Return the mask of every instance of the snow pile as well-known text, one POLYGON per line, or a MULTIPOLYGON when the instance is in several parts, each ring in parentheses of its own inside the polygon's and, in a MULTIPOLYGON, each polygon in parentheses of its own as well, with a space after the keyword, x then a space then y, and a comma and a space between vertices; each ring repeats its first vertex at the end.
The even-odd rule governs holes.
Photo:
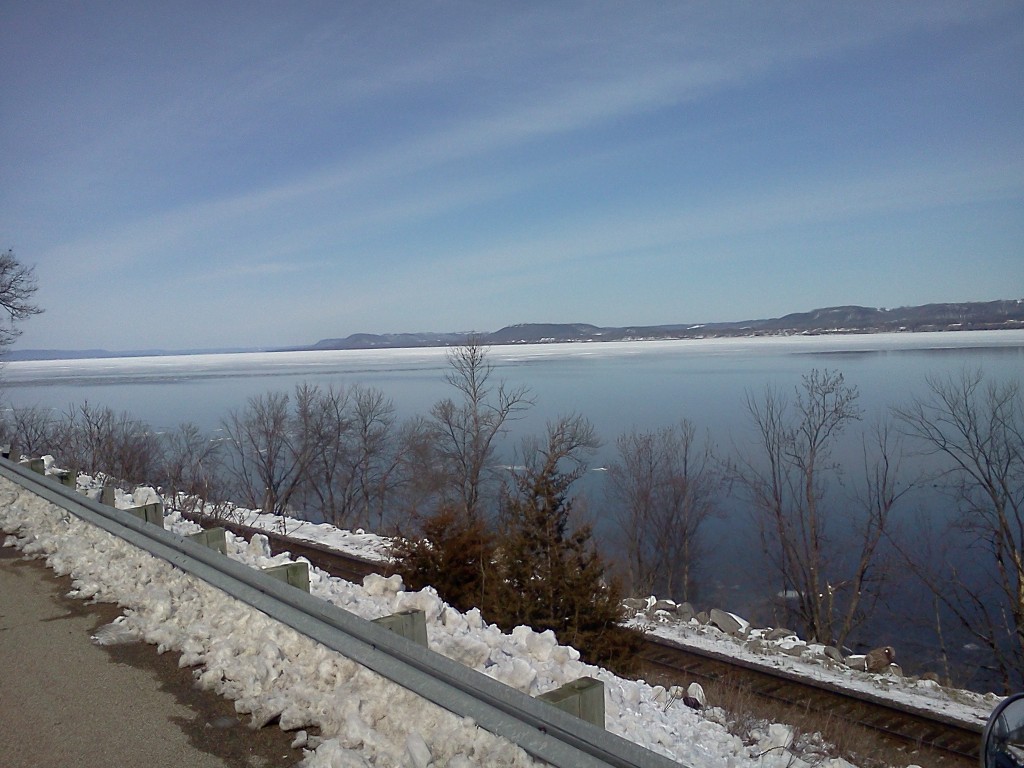
POLYGON ((290 537, 315 543, 339 552, 372 561, 385 561, 390 559, 389 553, 392 542, 389 538, 366 532, 361 529, 350 531, 340 529, 328 523, 317 523, 236 507, 231 512, 229 518, 231 522, 246 526, 285 534, 290 537))
POLYGON ((969 725, 984 724, 1001 697, 993 693, 980 694, 964 690, 943 687, 933 680, 905 676, 896 664, 884 672, 872 673, 851 667, 858 657, 844 657, 834 648, 803 640, 790 630, 774 628, 755 628, 742 618, 725 612, 712 611, 710 615, 695 616, 688 605, 651 597, 641 601, 633 599, 624 602, 631 615, 627 625, 682 646, 715 653, 764 667, 769 671, 781 669, 807 679, 822 682, 942 715, 969 725), (724 614, 726 621, 715 622, 715 613, 724 614))
MULTIPOLYGON (((258 612, 111 535, 94 528, 5 479, 0 482, 0 528, 12 534, 3 544, 21 548, 26 555, 44 556, 55 572, 72 575, 75 597, 120 603, 125 613, 118 632, 133 633, 164 650, 181 652, 180 666, 192 666, 199 685, 234 700, 237 712, 249 714, 254 728, 276 720, 283 729, 297 732, 296 745, 306 745, 306 766, 449 765, 525 766, 535 764, 521 749, 416 696, 258 612), (319 728, 319 737, 308 737, 303 729, 319 728)), ((508 635, 485 623, 477 610, 462 614, 443 603, 432 589, 406 593, 398 577, 368 576, 361 586, 310 568, 310 592, 368 620, 413 607, 426 613, 430 648, 533 696, 587 675, 604 681, 608 730, 695 768, 714 766, 777 768, 807 765, 778 746, 781 730, 768 728, 753 747, 679 702, 686 692, 624 680, 580 661, 577 650, 556 644, 554 635, 520 627, 508 635)), ((228 555, 258 568, 288 561, 286 553, 271 557, 265 537, 257 536, 250 542, 228 535, 228 555)), ((172 512, 164 522, 178 533, 195 532, 198 527, 172 512)), ((133 495, 117 493, 118 507, 134 506, 151 492, 143 490, 133 495)), ((847 763, 834 759, 818 765, 837 768, 847 763)))
MULTIPOLYGON (((707 621, 702 621, 673 601, 651 598, 625 601, 630 617, 628 625, 683 646, 730 656, 773 669, 783 669, 792 674, 895 701, 913 707, 947 716, 968 724, 984 723, 1001 698, 993 693, 980 694, 962 689, 947 688, 932 680, 900 675, 896 668, 880 675, 849 669, 848 661, 821 644, 806 642, 792 632, 776 628, 753 628, 741 617, 729 614, 741 626, 737 633, 725 632, 707 621)), ((318 524, 236 507, 231 514, 231 520, 254 528, 277 532, 286 530, 288 535, 371 561, 387 561, 391 540, 371 533, 342 531, 328 524, 318 524)))
MULTIPOLYGON (((252 727, 261 727, 276 718, 285 731, 317 726, 322 736, 311 745, 304 766, 410 765, 424 768, 432 762, 455 766, 488 765, 517 767, 536 765, 521 749, 428 702, 185 573, 99 529, 94 528, 4 479, 0 484, 0 528, 15 535, 4 540, 4 546, 18 546, 27 555, 41 555, 56 572, 73 576, 72 597, 119 603, 126 611, 118 627, 158 646, 158 651, 180 651, 180 666, 195 666, 197 684, 234 700, 237 712, 250 715, 252 727)), ((233 553, 248 561, 272 561, 261 546, 232 540, 233 553)), ((300 734, 295 741, 310 743, 306 734, 300 734)), ((121 496, 118 501, 130 505, 130 497, 121 496)))

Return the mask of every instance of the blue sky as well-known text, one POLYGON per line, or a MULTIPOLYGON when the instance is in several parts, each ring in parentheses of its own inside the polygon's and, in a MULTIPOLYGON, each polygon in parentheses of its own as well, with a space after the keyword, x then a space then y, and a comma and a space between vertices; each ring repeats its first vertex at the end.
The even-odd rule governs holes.
POLYGON ((1024 2, 675 3, 277 2, 7 2, 0 6, 0 246, 36 267, 45 314, 27 320, 19 348, 180 348, 303 344, 356 332, 491 330, 519 322, 585 322, 618 325, 749 319, 838 304, 893 305, 1024 297, 1024 2))

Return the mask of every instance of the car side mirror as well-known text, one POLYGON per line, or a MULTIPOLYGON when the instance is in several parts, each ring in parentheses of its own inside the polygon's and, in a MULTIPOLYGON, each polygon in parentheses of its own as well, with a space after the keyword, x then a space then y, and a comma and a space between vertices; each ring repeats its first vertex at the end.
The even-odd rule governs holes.
POLYGON ((995 708, 990 716, 982 735, 980 762, 981 768, 1024 768, 1024 693, 1019 693, 1006 698, 995 708))

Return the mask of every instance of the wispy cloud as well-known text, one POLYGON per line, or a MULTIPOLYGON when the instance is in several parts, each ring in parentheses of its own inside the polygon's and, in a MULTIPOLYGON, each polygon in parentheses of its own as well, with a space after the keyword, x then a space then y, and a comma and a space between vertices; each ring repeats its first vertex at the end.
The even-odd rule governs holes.
MULTIPOLYGON (((993 3, 861 4, 820 9, 771 2, 739 6, 717 3, 660 4, 638 8, 587 3, 505 9, 473 4, 337 7, 326 10, 220 7, 193 17, 171 7, 154 27, 151 11, 134 11, 108 30, 101 11, 80 19, 70 11, 62 35, 28 43, 0 30, 0 44, 11 42, 0 84, 23 77, 33 88, 0 89, 0 106, 25 116, 25 126, 0 128, 15 181, 0 192, 0 229, 31 231, 43 280, 66 291, 96 275, 144 274, 183 287, 234 279, 237 289, 292 284, 296 291, 371 290, 382 285, 410 302, 442 302, 444 280, 472 280, 482 293, 502 294, 488 280, 523 286, 538 272, 630 259, 645 267, 684 252, 719 252, 737 236, 1021 198, 1019 121, 1004 104, 985 139, 970 135, 943 154, 938 141, 918 149, 918 136, 952 118, 947 107, 914 89, 924 80, 950 103, 956 93, 929 61, 940 55, 954 71, 962 48, 996 56, 985 43, 996 18, 1020 19, 1013 3, 993 3), (836 119, 823 134, 813 110, 822 98, 842 102, 863 97, 868 109, 856 118, 873 129, 861 138, 836 119), (919 114, 878 96, 888 90, 915 99, 919 114), (86 44, 69 50, 75 19, 89 25, 86 44), (878 61, 901 63, 909 55, 917 63, 890 79, 878 61), (152 46, 135 39, 132 25, 155 30, 152 46), (798 147, 782 162, 773 162, 782 147, 798 147), (785 112, 790 107, 807 109, 804 122, 785 112), (880 129, 890 117, 896 132, 890 137, 880 129), (802 152, 801 141, 816 143, 817 152, 802 152)), ((370 313, 374 300, 352 300, 345 311, 370 313)), ((983 56, 972 71, 1002 82, 983 56)))

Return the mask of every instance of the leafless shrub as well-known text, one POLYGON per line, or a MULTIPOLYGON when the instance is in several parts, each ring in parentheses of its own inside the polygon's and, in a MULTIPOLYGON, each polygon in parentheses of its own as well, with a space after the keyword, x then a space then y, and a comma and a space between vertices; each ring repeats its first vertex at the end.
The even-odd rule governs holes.
POLYGON ((126 412, 117 413, 112 408, 94 406, 87 402, 70 406, 54 429, 53 442, 56 449, 55 454, 65 466, 93 474, 102 472, 127 484, 151 482, 158 476, 161 456, 160 440, 145 423, 136 419, 126 412))
POLYGON ((383 529, 388 506, 398 479, 400 447, 396 436, 394 406, 380 390, 355 385, 347 389, 309 390, 303 398, 309 413, 303 422, 311 448, 302 491, 323 518, 340 527, 375 526, 383 529))
POLYGON ((52 409, 34 406, 12 408, 6 421, 7 437, 11 444, 12 450, 27 456, 40 456, 48 453, 53 454, 57 449, 55 438, 58 420, 52 409))
MULTIPOLYGON (((266 394, 250 397, 245 408, 231 411, 222 424, 231 461, 226 462, 226 472, 233 481, 233 489, 243 504, 275 514, 283 514, 303 481, 311 455, 311 447, 307 440, 308 424, 304 423, 304 403, 300 402, 294 415, 291 411, 291 399, 287 393, 271 392, 266 394)), ((300 391, 300 398, 308 396, 300 391)))
POLYGON ((176 430, 163 435, 160 483, 164 488, 164 496, 185 511, 208 514, 222 509, 226 500, 223 473, 223 443, 212 439, 192 423, 184 423, 176 430))
POLYGON ((701 557, 700 529, 709 518, 716 514, 715 493, 720 484, 720 473, 716 468, 709 439, 698 444, 695 425, 685 419, 677 426, 654 432, 633 431, 622 435, 617 440, 618 458, 608 469, 608 494, 613 506, 612 514, 625 547, 626 565, 632 593, 647 595, 655 592, 666 597, 690 600, 692 575, 701 557))

